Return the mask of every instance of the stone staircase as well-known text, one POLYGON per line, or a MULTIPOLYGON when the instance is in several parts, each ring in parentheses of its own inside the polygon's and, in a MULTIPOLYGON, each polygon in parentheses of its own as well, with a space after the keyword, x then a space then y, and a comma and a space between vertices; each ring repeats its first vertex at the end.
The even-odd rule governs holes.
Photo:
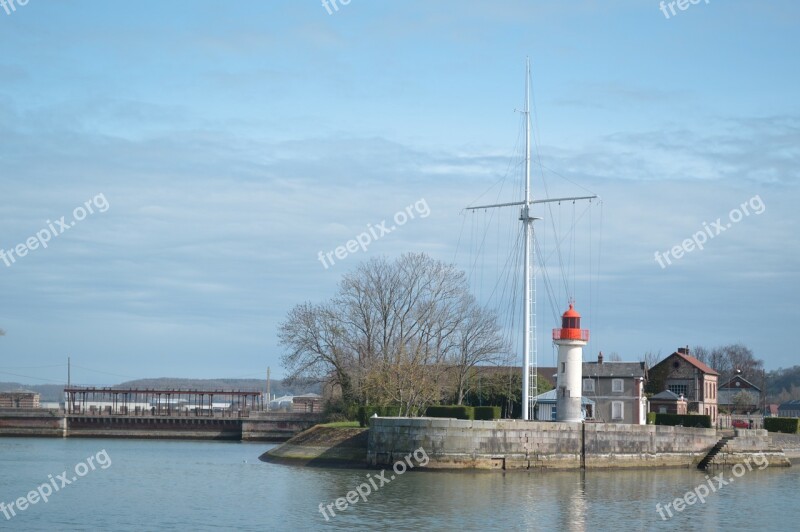
POLYGON ((734 438, 734 436, 724 436, 716 443, 708 453, 698 464, 697 468, 700 470, 707 470, 709 465, 717 454, 728 444, 728 442, 734 438))

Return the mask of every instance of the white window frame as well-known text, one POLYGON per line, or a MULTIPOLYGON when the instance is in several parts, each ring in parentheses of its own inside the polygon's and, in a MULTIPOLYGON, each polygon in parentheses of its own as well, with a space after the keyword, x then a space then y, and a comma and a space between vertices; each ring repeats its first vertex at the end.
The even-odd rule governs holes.
POLYGON ((624 420, 624 401, 612 401, 612 420, 624 420), (617 410, 619 411, 618 415, 615 415, 617 410))
POLYGON ((677 395, 683 395, 685 398, 688 391, 688 386, 684 384, 674 384, 668 386, 668 389, 677 395))
POLYGON ((623 379, 612 379, 612 392, 617 393, 623 393, 624 391, 624 383, 623 379))
POLYGON ((585 378, 587 379, 583 379, 583 391, 588 392, 595 392, 595 389, 594 380, 590 378, 585 378))

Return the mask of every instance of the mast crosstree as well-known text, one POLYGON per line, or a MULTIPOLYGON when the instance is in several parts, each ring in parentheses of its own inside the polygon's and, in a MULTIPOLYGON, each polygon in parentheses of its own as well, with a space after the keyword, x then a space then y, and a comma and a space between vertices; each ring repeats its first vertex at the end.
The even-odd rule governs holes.
POLYGON ((521 206, 519 219, 523 225, 523 252, 524 256, 523 273, 523 333, 522 420, 529 420, 533 418, 534 405, 532 399, 538 395, 538 358, 536 346, 536 333, 535 312, 536 292, 535 273, 532 267, 533 243, 534 234, 533 221, 542 219, 532 216, 532 206, 536 204, 589 199, 597 198, 597 195, 533 200, 531 192, 530 177, 531 158, 530 154, 531 136, 530 101, 530 59, 526 58, 525 105, 522 112, 525 117, 525 176, 524 199, 520 201, 467 207, 468 211, 515 206, 521 206))

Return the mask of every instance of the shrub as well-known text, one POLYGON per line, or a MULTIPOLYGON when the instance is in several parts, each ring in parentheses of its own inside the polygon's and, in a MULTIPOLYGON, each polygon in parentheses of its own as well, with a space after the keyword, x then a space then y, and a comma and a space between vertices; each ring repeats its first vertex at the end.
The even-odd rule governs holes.
POLYGON ((800 433, 800 418, 790 418, 768 417, 764 419, 764 428, 770 432, 778 432, 794 434, 800 433))
POLYGON ((426 414, 427 417, 447 418, 451 418, 469 420, 473 420, 475 416, 473 407, 458 405, 436 405, 427 407, 426 414))
POLYGON ((652 425, 656 424, 656 417, 657 413, 655 412, 651 412, 647 413, 647 424, 652 425))
POLYGON ((695 427, 712 428, 710 415, 702 415, 688 414, 684 415, 676 414, 656 413, 655 420, 655 425, 663 425, 674 426, 681 425, 687 427, 695 427))
POLYGON ((326 402, 324 408, 323 413, 327 422, 335 422, 357 420, 358 416, 357 405, 350 403, 344 403, 341 399, 337 399, 326 402))
POLYGON ((325 424, 332 423, 336 423, 349 422, 350 420, 345 414, 334 412, 335 413, 330 413, 325 416, 325 424))
POLYGON ((361 427, 367 427, 369 424, 369 419, 375 414, 381 417, 396 417, 400 415, 400 406, 374 406, 370 405, 368 406, 362 406, 358 407, 357 418, 361 427))
POLYGON ((501 415, 501 407, 497 406, 477 406, 473 407, 474 411, 474 420, 491 420, 500 419, 501 415))

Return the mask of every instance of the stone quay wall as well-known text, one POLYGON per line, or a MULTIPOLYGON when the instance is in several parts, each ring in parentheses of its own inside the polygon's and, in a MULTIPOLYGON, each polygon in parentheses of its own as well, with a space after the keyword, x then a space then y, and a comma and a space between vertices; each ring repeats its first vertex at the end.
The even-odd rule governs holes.
POLYGON ((61 437, 65 436, 66 422, 63 416, 56 411, 41 409, 1 409, 0 414, 0 436, 23 437, 61 437))
POLYGON ((642 467, 695 467, 720 439, 714 429, 627 424, 539 422, 512 420, 478 421, 432 418, 372 418, 367 453, 367 463, 371 466, 389 465, 422 446, 430 458, 428 468, 451 469, 574 469, 584 467, 588 469, 642 467))
POLYGON ((320 414, 276 413, 269 412, 258 417, 245 418, 242 423, 242 440, 249 441, 283 442, 323 421, 324 417, 320 414))
POLYGON ((791 462, 782 448, 774 443, 768 431, 761 429, 740 429, 736 428, 734 439, 729 440, 715 456, 710 463, 711 466, 720 466, 725 467, 737 464, 748 464, 753 465, 754 461, 756 465, 760 466, 766 461, 770 467, 783 467, 790 466, 791 462), (754 451, 761 455, 760 457, 754 457, 754 451))
POLYGON ((180 439, 237 440, 282 442, 322 421, 321 415, 316 414, 294 413, 253 412, 249 417, 158 416, 92 415, 66 415, 61 411, 38 409, 0 410, 0 437, 70 437, 180 439))

